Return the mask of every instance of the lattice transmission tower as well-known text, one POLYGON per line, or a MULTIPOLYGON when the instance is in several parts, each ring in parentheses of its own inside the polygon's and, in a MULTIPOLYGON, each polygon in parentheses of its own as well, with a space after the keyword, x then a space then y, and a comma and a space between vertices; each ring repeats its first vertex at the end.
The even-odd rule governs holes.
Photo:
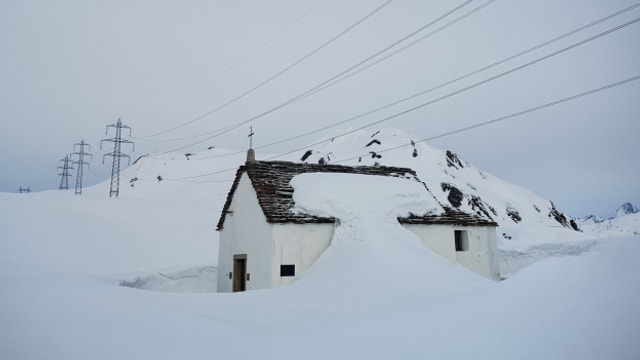
POLYGON ((82 193, 83 174, 84 166, 90 167, 89 163, 85 161, 85 157, 89 156, 92 160, 92 154, 86 152, 85 147, 91 148, 92 147, 83 140, 79 143, 74 144, 74 151, 78 146, 79 150, 70 154, 72 158, 75 154, 79 159, 72 161, 77 167, 76 182, 75 191, 75 195, 81 195, 82 193))
POLYGON ((131 136, 131 128, 123 124, 119 118, 116 124, 107 125, 106 130, 107 135, 110 127, 115 128, 115 137, 108 139, 103 139, 101 142, 101 149, 102 147, 102 143, 106 141, 114 143, 114 151, 103 155, 103 163, 106 156, 110 156, 113 158, 111 180, 109 197, 115 196, 118 197, 119 193, 120 158, 126 157, 129 165, 130 163, 130 156, 121 152, 121 144, 132 144, 133 148, 132 151, 135 151, 135 144, 131 140, 122 140, 122 129, 129 129, 129 136, 131 136))
POLYGON ((58 169, 62 169, 62 173, 58 174, 61 178, 60 187, 59 185, 59 190, 67 190, 69 189, 68 182, 68 178, 73 175, 69 174, 69 170, 75 169, 71 166, 72 162, 68 155, 66 155, 65 158, 60 160, 63 164, 62 166, 58 166, 58 169))

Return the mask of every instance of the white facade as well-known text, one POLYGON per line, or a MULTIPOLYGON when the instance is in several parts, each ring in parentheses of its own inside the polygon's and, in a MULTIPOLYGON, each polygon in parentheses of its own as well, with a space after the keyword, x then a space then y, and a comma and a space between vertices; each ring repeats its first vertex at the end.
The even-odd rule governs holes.
MULTIPOLYGON (((234 292, 234 276, 239 291, 270 288, 291 283, 303 272, 310 268, 329 245, 333 236, 334 224, 329 223, 281 224, 269 224, 258 202, 258 197, 246 172, 241 177, 227 212, 223 227, 220 232, 217 292, 234 292)), ((481 275, 496 280, 500 278, 497 258, 496 229, 492 226, 469 226, 410 224, 404 226, 422 239, 423 243, 437 253, 452 261, 460 264, 481 275), (456 231, 459 238, 456 242, 456 231)))
POLYGON ((272 277, 271 287, 287 284, 293 282, 298 275, 311 267, 330 244, 334 230, 334 224, 277 224, 272 226, 273 246, 273 250, 272 255, 274 260, 271 271, 272 277), (295 277, 289 276, 286 277, 280 276, 281 265, 295 265, 295 277))
POLYGON ((226 216, 224 228, 220 232, 217 292, 232 292, 233 288, 234 257, 244 257, 246 264, 245 290, 265 289, 290 283, 302 272, 308 269, 328 246, 333 236, 334 224, 268 224, 258 201, 257 196, 246 173, 241 178, 226 216), (294 265, 294 276, 281 276, 281 265, 294 265))
POLYGON ((468 226, 413 224, 402 225, 418 236, 425 245, 437 253, 453 262, 458 263, 481 275, 494 280, 500 280, 498 261, 497 239, 496 228, 492 226, 468 226), (456 242, 455 235, 456 231, 460 232, 465 242, 461 249, 456 249, 456 242))

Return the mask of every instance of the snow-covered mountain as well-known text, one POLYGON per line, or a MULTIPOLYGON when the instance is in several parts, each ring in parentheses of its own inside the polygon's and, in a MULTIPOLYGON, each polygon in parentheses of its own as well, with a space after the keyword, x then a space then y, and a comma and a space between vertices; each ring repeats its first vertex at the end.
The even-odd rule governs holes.
POLYGON ((634 205, 628 202, 620 206, 617 210, 615 216, 617 218, 625 215, 634 214, 640 212, 634 205))
POLYGON ((577 233, 578 225, 554 205, 552 201, 546 200, 525 189, 502 180, 477 168, 461 159, 454 151, 438 149, 421 142, 415 137, 398 130, 383 129, 378 131, 359 131, 325 144, 317 148, 309 149, 293 160, 313 162, 338 162, 351 165, 372 165, 376 164, 408 167, 414 169, 441 203, 488 217, 499 223, 503 240, 516 243, 539 237, 540 232, 546 231, 577 233))
POLYGON ((593 233, 599 237, 622 236, 640 236, 640 211, 632 204, 628 202, 622 205, 616 210, 615 215, 607 218, 599 217, 594 215, 590 215, 584 218, 577 219, 576 221, 581 228, 586 232, 593 233))
MULTIPOLYGON (((499 224, 499 244, 502 249, 515 250, 537 244, 542 240, 550 242, 560 237, 579 239, 583 237, 575 221, 556 207, 552 201, 540 197, 528 190, 502 180, 477 168, 461 159, 454 151, 437 149, 402 131, 391 129, 382 129, 374 131, 356 131, 344 136, 337 137, 320 145, 276 158, 280 160, 315 163, 336 163, 350 165, 382 165, 408 167, 414 169, 420 178, 442 204, 478 214, 490 218, 499 224)), ((245 152, 212 148, 199 153, 152 155, 143 157, 124 173, 122 183, 127 185, 120 191, 127 196, 153 198, 164 191, 173 201, 180 199, 191 203, 208 204, 216 214, 220 212, 236 168, 245 161, 245 152)), ((257 160, 273 157, 258 152, 257 160)))

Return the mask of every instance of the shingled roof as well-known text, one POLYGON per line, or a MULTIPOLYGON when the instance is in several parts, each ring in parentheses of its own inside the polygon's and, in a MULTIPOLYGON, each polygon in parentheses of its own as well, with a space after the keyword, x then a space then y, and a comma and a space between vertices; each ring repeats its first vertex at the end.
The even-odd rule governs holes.
MULTIPOLYGON (((268 223, 334 223, 336 218, 328 217, 321 217, 292 211, 295 204, 293 198, 294 190, 290 183, 293 177, 305 173, 338 173, 385 176, 411 178, 421 183, 414 170, 409 168, 378 166, 347 166, 328 164, 317 164, 297 163, 281 161, 258 161, 247 163, 239 167, 225 203, 216 230, 222 230, 226 216, 228 212, 235 192, 243 174, 247 174, 256 192, 259 203, 268 223)), ((412 215, 398 219, 401 224, 451 224, 469 226, 498 226, 495 222, 486 219, 474 214, 469 214, 443 206, 436 200, 443 210, 440 214, 432 214, 412 215)))

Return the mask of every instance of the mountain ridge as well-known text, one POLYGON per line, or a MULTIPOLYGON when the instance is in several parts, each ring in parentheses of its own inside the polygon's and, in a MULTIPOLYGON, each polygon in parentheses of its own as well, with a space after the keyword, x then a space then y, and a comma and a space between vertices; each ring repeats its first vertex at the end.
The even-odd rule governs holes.
POLYGON ((639 212, 640 212, 640 210, 634 206, 634 205, 629 202, 627 202, 623 204, 616 210, 615 217, 618 217, 631 214, 635 214, 639 212))

